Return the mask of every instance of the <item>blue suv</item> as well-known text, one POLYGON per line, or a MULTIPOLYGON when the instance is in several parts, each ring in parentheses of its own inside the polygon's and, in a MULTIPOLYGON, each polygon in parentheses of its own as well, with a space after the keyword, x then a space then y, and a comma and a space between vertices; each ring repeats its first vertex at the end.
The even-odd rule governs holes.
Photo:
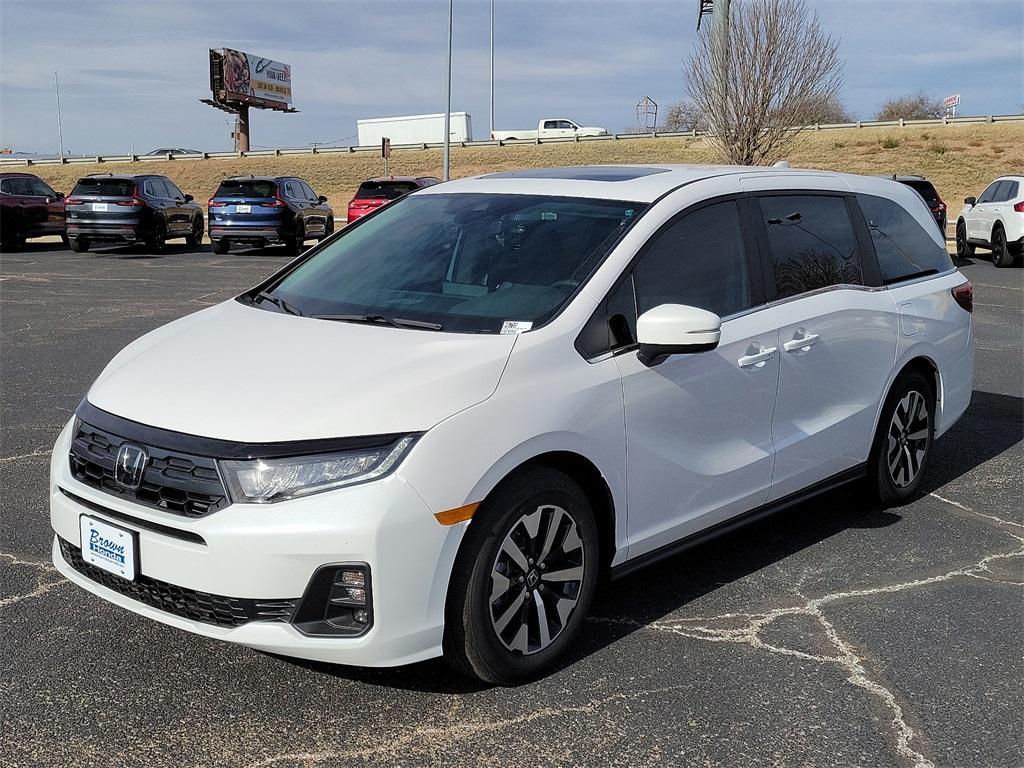
POLYGON ((325 196, 317 195, 306 181, 297 177, 274 177, 240 176, 223 180, 208 204, 210 239, 214 253, 227 253, 232 245, 242 243, 260 247, 270 244, 284 244, 292 256, 302 252, 305 241, 311 239, 322 240, 334 232, 333 212, 325 196))

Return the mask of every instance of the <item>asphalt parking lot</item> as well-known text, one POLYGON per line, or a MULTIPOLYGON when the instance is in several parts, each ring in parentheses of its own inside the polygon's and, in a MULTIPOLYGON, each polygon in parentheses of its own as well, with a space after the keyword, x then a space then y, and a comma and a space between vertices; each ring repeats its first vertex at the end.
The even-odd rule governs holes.
POLYGON ((577 653, 567 666, 539 682, 511 689, 481 687, 456 676, 438 661, 392 670, 363 670, 287 660, 180 632, 114 607, 65 582, 49 564, 47 469, 49 450, 59 430, 107 361, 127 342, 172 319, 232 296, 286 262, 272 250, 215 255, 171 246, 163 257, 145 257, 122 249, 80 254, 38 243, 1 259, 0 298, 0 764, 23 766, 112 765, 200 766, 471 765, 901 766, 1008 767, 1024 764, 1024 469, 1024 269, 997 269, 980 259, 961 268, 975 284, 976 386, 970 411, 937 445, 922 497, 903 509, 873 510, 847 489, 834 492, 611 585, 603 592, 577 653))

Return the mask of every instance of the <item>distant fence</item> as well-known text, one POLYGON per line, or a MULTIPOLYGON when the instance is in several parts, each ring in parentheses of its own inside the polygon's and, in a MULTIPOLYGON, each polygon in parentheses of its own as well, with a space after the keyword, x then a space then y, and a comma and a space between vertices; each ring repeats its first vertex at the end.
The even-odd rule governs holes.
MULTIPOLYGON (((352 154, 367 152, 380 152, 380 144, 365 146, 285 148, 257 150, 242 152, 233 151, 146 155, 122 155, 52 158, 0 157, 0 166, 22 166, 76 164, 156 162, 303 155, 352 154)), ((879 121, 860 121, 848 123, 820 124, 790 129, 812 131, 841 129, 917 127, 1024 122, 1024 114, 1014 114, 930 119, 879 121)), ((467 147, 492 147, 641 139, 664 139, 697 138, 711 135, 701 131, 673 132, 656 132, 647 133, 612 134, 601 136, 469 141, 454 142, 452 146, 467 147)), ((443 142, 392 145, 392 151, 441 149, 443 142)))

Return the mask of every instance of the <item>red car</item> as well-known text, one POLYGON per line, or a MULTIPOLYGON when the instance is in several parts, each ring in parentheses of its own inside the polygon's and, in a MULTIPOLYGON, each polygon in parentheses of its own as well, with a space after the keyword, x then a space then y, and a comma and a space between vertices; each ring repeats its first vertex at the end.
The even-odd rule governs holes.
POLYGON ((65 213, 64 194, 55 191, 39 177, 26 173, 0 173, 0 246, 5 253, 20 249, 28 238, 56 235, 65 239, 65 213))
POLYGON ((351 222, 365 215, 390 202, 418 189, 438 184, 440 180, 434 177, 420 177, 390 176, 370 179, 361 183, 354 198, 348 203, 347 216, 347 221, 351 222))

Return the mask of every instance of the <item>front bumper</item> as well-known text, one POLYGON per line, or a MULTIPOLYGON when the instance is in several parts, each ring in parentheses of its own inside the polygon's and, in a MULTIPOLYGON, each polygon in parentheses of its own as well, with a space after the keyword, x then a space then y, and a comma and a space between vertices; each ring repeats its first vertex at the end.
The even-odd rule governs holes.
POLYGON ((70 429, 66 428, 58 439, 51 462, 50 511, 55 537, 53 552, 54 566, 68 579, 101 598, 154 620, 208 637, 225 640, 274 653, 319 661, 367 666, 395 666, 440 655, 448 577, 462 534, 462 526, 441 527, 415 490, 398 475, 289 502, 267 505, 235 504, 197 519, 143 507, 79 483, 69 471, 70 429), (79 518, 84 513, 138 533, 139 571, 143 577, 212 597, 230 595, 231 599, 287 602, 305 594, 309 581, 320 566, 342 562, 367 562, 373 576, 371 628, 360 637, 308 636, 287 620, 251 621, 232 627, 194 620, 184 611, 169 612, 132 598, 78 572, 62 556, 59 539, 80 547, 79 518), (61 487, 84 500, 85 505, 61 492, 61 487), (172 535, 176 531, 191 534, 192 541, 172 535), (117 516, 105 514, 93 505, 108 508, 117 516))

